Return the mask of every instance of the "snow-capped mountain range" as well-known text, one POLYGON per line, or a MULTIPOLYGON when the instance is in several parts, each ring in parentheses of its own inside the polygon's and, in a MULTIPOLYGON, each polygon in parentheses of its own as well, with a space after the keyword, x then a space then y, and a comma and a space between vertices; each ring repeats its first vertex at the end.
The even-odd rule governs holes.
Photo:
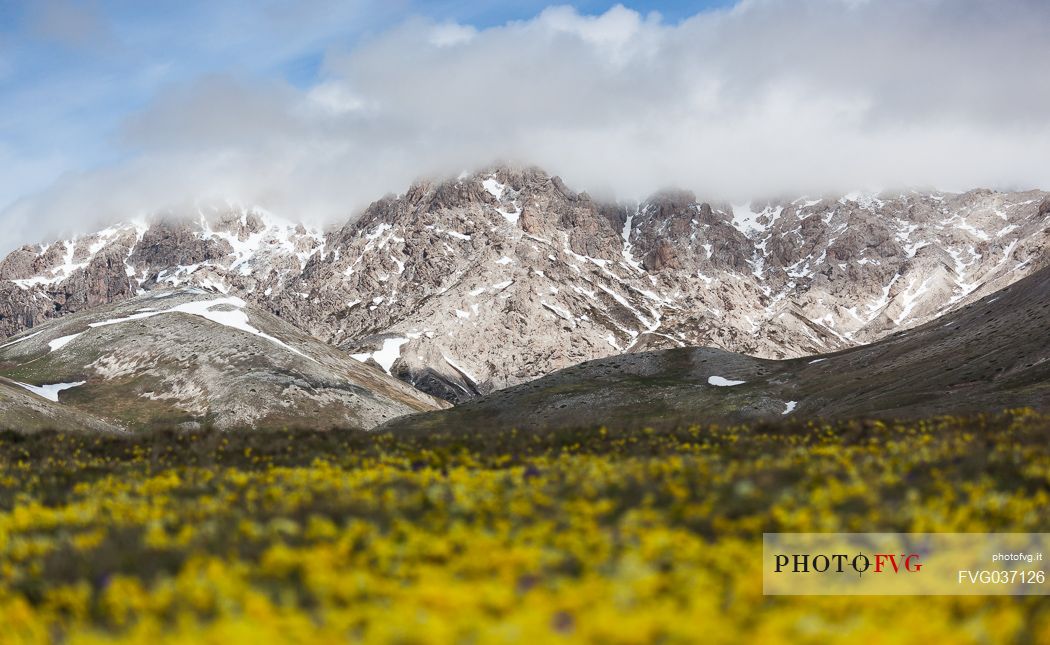
POLYGON ((636 205, 599 202, 539 170, 499 167, 449 180, 417 183, 403 194, 378 200, 354 221, 327 231, 311 230, 254 208, 218 208, 117 226, 89 235, 16 250, 0 262, 0 337, 8 336, 52 318, 163 287, 194 286, 241 298, 359 359, 447 400, 458 401, 530 380, 579 362, 647 349, 703 344, 764 358, 789 358, 858 346, 923 323, 1010 284, 1046 265, 1050 223, 1050 194, 1038 191, 1011 193, 976 190, 960 194, 918 192, 757 201, 741 205, 707 203, 684 191, 662 192, 636 205))

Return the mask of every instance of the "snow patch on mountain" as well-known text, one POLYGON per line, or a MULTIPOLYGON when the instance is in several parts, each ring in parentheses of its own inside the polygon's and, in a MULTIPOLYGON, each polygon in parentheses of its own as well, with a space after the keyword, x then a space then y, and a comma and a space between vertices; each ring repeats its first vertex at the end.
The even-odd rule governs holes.
POLYGON ((67 345, 81 335, 80 333, 64 336, 56 339, 49 342, 50 351, 58 351, 67 345))
POLYGON ((10 382, 50 401, 55 402, 59 402, 59 393, 63 391, 84 385, 87 381, 83 381, 68 383, 60 383, 37 386, 16 381, 10 381, 10 382))
POLYGON ((39 331, 34 333, 27 335, 10 342, 0 345, 0 349, 2 349, 26 341, 39 335, 44 331, 39 331))
POLYGON ((410 341, 408 338, 401 337, 399 338, 388 338, 383 340, 382 347, 376 351, 370 352, 351 354, 351 357, 361 362, 365 362, 371 359, 376 361, 388 375, 390 370, 401 354, 401 347, 410 341))
POLYGON ((708 383, 713 386, 724 387, 736 386, 745 383, 745 381, 739 380, 732 380, 719 376, 715 375, 708 378, 708 383))

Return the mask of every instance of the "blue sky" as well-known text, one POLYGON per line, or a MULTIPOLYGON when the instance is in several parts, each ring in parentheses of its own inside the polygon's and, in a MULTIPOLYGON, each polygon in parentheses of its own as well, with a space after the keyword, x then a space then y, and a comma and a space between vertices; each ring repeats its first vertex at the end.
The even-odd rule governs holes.
POLYGON ((500 160, 540 165, 582 191, 635 200, 667 186, 690 189, 706 198, 731 200, 905 187, 969 188, 1050 188, 1050 77, 1041 67, 1050 57, 1050 1, 1030 0, 711 0, 699 2, 504 2, 388 0, 0 0, 0 192, 0 251, 130 217, 189 208, 204 201, 249 203, 310 223, 343 222, 375 199, 423 176, 453 175, 500 160))
MULTIPOLYGON (((0 159, 9 170, 9 179, 0 181, 0 206, 46 187, 62 174, 116 162, 136 151, 122 142, 121 127, 126 117, 145 107, 163 88, 212 74, 280 80, 303 88, 317 82, 322 75, 326 51, 352 49, 356 43, 416 15, 439 21, 453 21, 482 28, 534 17, 550 3, 533 1, 499 3, 458 1, 424 2, 287 1, 235 2, 225 1, 29 0, 0 2, 0 159)), ((658 11, 669 21, 676 21, 725 2, 636 2, 630 6, 642 13, 658 11)), ((616 3, 587 1, 574 4, 583 13, 603 13, 616 3)))

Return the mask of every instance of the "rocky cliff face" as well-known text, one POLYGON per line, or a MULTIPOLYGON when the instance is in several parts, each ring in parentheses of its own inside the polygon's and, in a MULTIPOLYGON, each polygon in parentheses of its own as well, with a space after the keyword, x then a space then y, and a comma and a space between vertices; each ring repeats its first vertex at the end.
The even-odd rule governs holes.
POLYGON ((22 247, 0 261, 0 336, 8 336, 52 318, 131 297, 142 291, 190 284, 220 291, 250 294, 258 291, 266 298, 302 271, 308 258, 324 246, 323 234, 273 217, 259 210, 211 210, 191 218, 161 217, 149 222, 128 223, 89 235, 45 245, 22 247))
POLYGON ((466 428, 483 428, 487 431, 598 427, 620 428, 686 425, 696 423, 735 423, 778 420, 792 417, 831 419, 884 418, 929 418, 934 415, 963 414, 1027 407, 1045 410, 1050 403, 1050 351, 1045 332, 1050 326, 1050 267, 940 318, 867 345, 821 356, 777 361, 740 355, 713 348, 681 348, 629 354, 586 362, 442 411, 403 416, 381 426, 379 430, 454 431, 466 428))
POLYGON ((742 205, 708 203, 687 192, 663 192, 638 205, 601 203, 539 170, 499 168, 449 181, 417 183, 404 194, 378 200, 355 221, 324 234, 280 221, 260 211, 215 211, 193 218, 119 227, 77 240, 17 250, 0 264, 0 332, 10 334, 52 317, 154 288, 188 283, 243 297, 326 342, 442 398, 457 401, 526 381, 579 362, 622 353, 687 345, 708 345, 765 358, 788 358, 857 346, 920 324, 1013 282, 1046 264, 1050 201, 1046 192, 1002 193, 979 190, 961 194, 915 193, 766 201, 742 205))

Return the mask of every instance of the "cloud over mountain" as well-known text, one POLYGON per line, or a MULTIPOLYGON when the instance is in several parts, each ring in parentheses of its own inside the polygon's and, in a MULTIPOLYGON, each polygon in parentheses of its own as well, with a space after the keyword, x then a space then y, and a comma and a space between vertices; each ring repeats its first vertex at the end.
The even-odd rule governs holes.
POLYGON ((422 174, 454 174, 498 159, 537 164, 591 190, 630 199, 673 184, 709 197, 735 199, 774 194, 927 185, 948 189, 1050 186, 1050 78, 1038 68, 1050 55, 1050 4, 1035 0, 743 0, 731 8, 703 12, 676 23, 619 6, 592 17, 567 6, 548 8, 532 19, 483 28, 416 17, 349 45, 332 44, 326 51, 318 81, 302 87, 268 77, 213 75, 167 87, 120 128, 124 159, 101 168, 63 177, 50 189, 15 203, 0 218, 13 232, 9 245, 39 237, 40 227, 78 226, 208 199, 227 199, 260 204, 290 217, 320 222, 345 217, 387 191, 397 191, 422 174))

